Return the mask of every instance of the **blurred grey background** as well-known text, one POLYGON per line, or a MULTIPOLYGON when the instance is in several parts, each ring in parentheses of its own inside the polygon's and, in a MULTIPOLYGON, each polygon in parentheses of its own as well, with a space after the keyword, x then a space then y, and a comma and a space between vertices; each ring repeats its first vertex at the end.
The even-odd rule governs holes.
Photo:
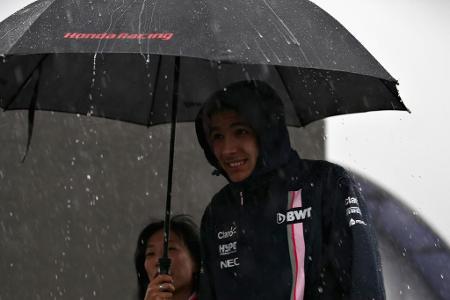
MULTIPOLYGON (((31 148, 25 163, 20 163, 26 145, 27 117, 25 112, 0 113, 0 275, 0 299, 133 299, 136 283, 132 258, 137 235, 150 218, 162 217, 167 171, 169 129, 165 126, 146 128, 120 122, 60 114, 37 112, 31 148)), ((445 136, 450 108, 449 94, 446 90, 450 67, 448 37, 450 33, 450 2, 443 0, 420 1, 416 0, 315 0, 314 2, 330 13, 356 36, 393 75, 400 80, 400 92, 411 111, 410 115, 387 112, 330 118, 325 123, 318 123, 305 130, 296 128, 294 143, 304 158, 326 158, 351 168, 378 183, 373 194, 374 211, 382 222, 377 224, 388 299, 450 299, 438 295, 449 294, 448 249, 443 241, 421 220, 420 215, 448 242, 449 238, 448 197, 449 192, 448 177, 450 144, 445 136), (390 225, 376 210, 377 206, 396 213, 389 218, 394 221, 393 228, 383 229, 383 223, 390 225), (411 249, 415 244, 426 259, 421 264, 411 249), (413 208, 397 209, 398 197, 413 208), (393 205, 381 204, 380 198, 393 205), (401 235, 409 243, 402 243, 401 235)), ((205 161, 195 139, 191 124, 178 125, 173 204, 174 213, 192 213, 197 220, 211 195, 225 182, 219 178, 210 175, 212 170, 205 161)), ((0 21, 33 0, 1 0, 0 21)))
MULTIPOLYGON (((20 163, 25 150, 27 134, 27 112, 0 112, 0 271, 2 278, 0 285, 0 299, 132 299, 136 284, 133 261, 133 255, 139 232, 152 219, 162 219, 166 194, 170 126, 165 125, 148 128, 122 122, 62 113, 36 112, 35 127, 30 150, 24 163, 20 163)), ((211 175, 213 170, 206 160, 197 142, 193 123, 177 125, 172 206, 173 214, 182 213, 191 214, 198 223, 205 207, 215 192, 226 183, 223 178, 211 175)), ((307 129, 296 129, 295 142, 305 143, 301 152, 307 157, 324 158, 323 123, 319 122, 307 129)))

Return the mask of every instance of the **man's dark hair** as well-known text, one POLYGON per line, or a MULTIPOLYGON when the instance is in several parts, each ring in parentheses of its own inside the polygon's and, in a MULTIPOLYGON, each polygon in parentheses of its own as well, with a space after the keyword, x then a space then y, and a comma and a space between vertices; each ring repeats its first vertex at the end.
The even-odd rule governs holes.
MULTIPOLYGON (((135 252, 134 259, 138 282, 138 299, 144 300, 148 284, 150 280, 145 269, 145 264, 147 243, 150 237, 158 231, 163 229, 164 225, 164 221, 159 220, 149 224, 143 229, 139 235, 135 252)), ((194 262, 199 269, 201 265, 201 256, 199 232, 198 227, 189 215, 176 215, 171 218, 170 225, 171 231, 177 235, 185 244, 194 262)), ((193 274, 194 278, 194 291, 198 291, 198 274, 193 274)))
MULTIPOLYGON (((251 122, 251 126, 256 130, 264 130, 265 122, 268 116, 260 114, 278 114, 284 116, 282 102, 279 96, 271 86, 261 81, 253 80, 251 81, 242 81, 230 84, 225 88, 214 93, 207 99, 202 110, 202 117, 204 122, 208 122, 212 115, 221 112, 229 110, 235 111, 241 115, 247 120, 251 122), (258 103, 260 109, 255 109, 254 104, 258 103), (273 111, 275 107, 280 109, 277 111, 273 111), (263 122, 258 125, 259 121, 263 122)), ((202 125, 207 127, 208 123, 202 125)))

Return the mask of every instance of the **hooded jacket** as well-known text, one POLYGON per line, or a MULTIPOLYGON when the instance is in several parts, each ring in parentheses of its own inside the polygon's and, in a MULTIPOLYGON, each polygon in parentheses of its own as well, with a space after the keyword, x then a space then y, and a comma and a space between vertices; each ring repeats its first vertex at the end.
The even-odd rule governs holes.
POLYGON ((376 243, 365 203, 357 185, 342 167, 323 161, 302 160, 291 147, 281 100, 270 87, 261 82, 239 82, 231 85, 224 90, 216 93, 206 103, 196 119, 197 136, 208 160, 223 176, 228 177, 220 168, 207 140, 209 118, 212 110, 231 109, 237 112, 254 130, 258 138, 259 152, 257 163, 251 175, 241 182, 230 182, 216 194, 204 212, 201 225, 201 235, 203 251, 203 265, 201 279, 200 299, 294 299, 385 299, 382 275, 376 243))

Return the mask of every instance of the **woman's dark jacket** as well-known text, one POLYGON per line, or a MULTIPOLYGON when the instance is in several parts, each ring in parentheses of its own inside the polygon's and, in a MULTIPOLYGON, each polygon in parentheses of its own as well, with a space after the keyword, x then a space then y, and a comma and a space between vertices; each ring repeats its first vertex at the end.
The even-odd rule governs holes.
MULTIPOLYGON (((257 165, 251 176, 242 182, 228 184, 214 196, 204 213, 201 226, 201 235, 203 250, 203 272, 201 279, 200 299, 256 299, 260 300, 267 299, 385 299, 383 282, 376 242, 364 200, 357 185, 342 167, 323 161, 302 160, 291 148, 281 103, 277 97, 263 101, 245 93, 245 84, 243 101, 221 100, 247 120, 257 133, 260 150, 257 165)), ((209 162, 220 171, 219 166, 206 140, 207 114, 203 109, 196 121, 197 136, 209 162)), ((242 97, 242 85, 238 93, 242 97)))

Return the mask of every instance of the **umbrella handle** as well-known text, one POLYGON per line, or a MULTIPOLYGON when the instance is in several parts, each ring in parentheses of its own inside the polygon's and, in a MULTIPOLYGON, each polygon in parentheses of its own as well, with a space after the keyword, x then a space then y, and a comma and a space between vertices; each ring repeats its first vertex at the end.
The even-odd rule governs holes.
POLYGON ((169 274, 169 271, 171 263, 171 259, 167 257, 163 257, 159 258, 159 274, 163 274, 165 275, 169 274))

